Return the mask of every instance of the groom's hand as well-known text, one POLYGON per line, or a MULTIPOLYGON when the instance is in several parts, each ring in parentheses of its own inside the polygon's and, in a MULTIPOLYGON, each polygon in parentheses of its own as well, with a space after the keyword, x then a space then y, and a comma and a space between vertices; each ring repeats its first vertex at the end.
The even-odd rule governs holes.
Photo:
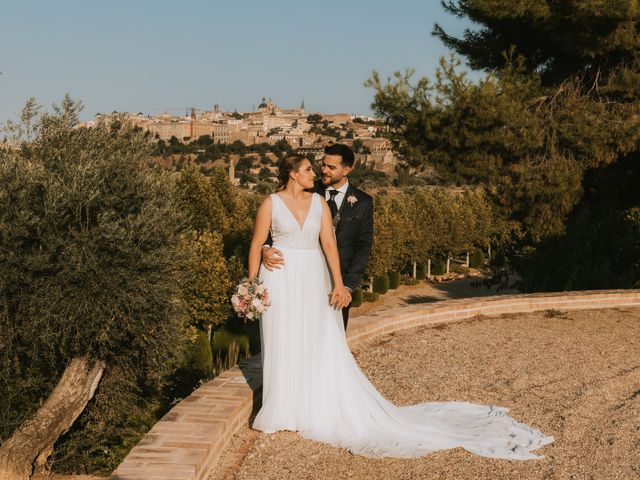
POLYGON ((350 290, 345 287, 339 287, 333 289, 330 296, 330 303, 334 308, 339 309, 345 308, 351 301, 351 295, 350 290))
POLYGON ((261 252, 262 258, 262 262, 265 267, 268 271, 272 271, 281 268, 284 264, 284 256, 281 251, 276 248, 272 247, 263 247, 261 252))

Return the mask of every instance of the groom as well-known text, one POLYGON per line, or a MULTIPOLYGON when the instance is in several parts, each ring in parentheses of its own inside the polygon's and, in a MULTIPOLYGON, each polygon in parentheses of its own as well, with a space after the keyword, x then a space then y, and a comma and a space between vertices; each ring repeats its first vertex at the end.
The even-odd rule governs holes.
MULTIPOLYGON (((348 146, 341 144, 334 144, 326 147, 322 163, 322 179, 315 182, 314 192, 324 195, 332 214, 340 260, 340 266, 344 284, 352 293, 358 288, 369 259, 373 238, 373 204, 372 197, 351 185, 347 177, 354 167, 354 153, 348 146)), ((280 268, 284 263, 283 255, 278 249, 265 245, 262 250, 262 261, 266 269, 280 268)), ((342 309, 345 331, 347 327, 350 305, 342 309)))

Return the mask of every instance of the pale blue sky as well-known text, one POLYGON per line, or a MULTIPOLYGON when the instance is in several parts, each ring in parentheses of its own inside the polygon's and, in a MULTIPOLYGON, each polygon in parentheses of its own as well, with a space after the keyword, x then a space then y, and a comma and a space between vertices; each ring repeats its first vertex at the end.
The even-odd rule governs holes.
POLYGON ((155 114, 164 108, 179 108, 177 115, 186 107, 208 108, 217 103, 224 110, 250 111, 263 94, 284 108, 297 107, 303 97, 308 111, 369 114, 373 92, 362 85, 374 68, 386 77, 396 70, 413 67, 422 75, 432 76, 440 56, 448 54, 439 40, 430 34, 436 21, 448 31, 459 34, 467 24, 445 13, 437 0, 297 0, 228 0, 222 1, 112 0, 106 1, 76 0, 2 0, 0 9, 0 123, 15 116, 29 96, 34 96, 46 107, 68 92, 85 103, 84 119, 92 118, 97 112, 132 111, 155 114))

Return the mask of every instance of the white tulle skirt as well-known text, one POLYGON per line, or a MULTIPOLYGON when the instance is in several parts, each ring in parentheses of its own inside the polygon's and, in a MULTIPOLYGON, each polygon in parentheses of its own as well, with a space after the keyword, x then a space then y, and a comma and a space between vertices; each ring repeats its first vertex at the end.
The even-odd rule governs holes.
POLYGON ((262 406, 252 427, 268 433, 283 430, 297 431, 304 437, 347 449, 356 454, 368 457, 417 457, 439 450, 460 447, 481 456, 519 460, 542 458, 531 451, 552 442, 553 438, 508 416, 507 409, 464 402, 434 402, 399 408, 382 397, 357 366, 346 342, 341 312, 330 307, 331 280, 321 248, 279 248, 285 256, 285 267, 271 272, 261 268, 260 276, 270 293, 272 307, 265 313, 261 321, 263 372, 262 406))

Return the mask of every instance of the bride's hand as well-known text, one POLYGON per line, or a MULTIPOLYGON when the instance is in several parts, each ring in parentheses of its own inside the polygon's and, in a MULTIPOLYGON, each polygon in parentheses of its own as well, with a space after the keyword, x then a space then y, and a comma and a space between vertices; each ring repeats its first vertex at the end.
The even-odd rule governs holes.
POLYGON ((331 298, 330 302, 333 307, 341 309, 349 305, 351 301, 351 295, 350 290, 343 286, 339 287, 334 287, 331 294, 331 298))

